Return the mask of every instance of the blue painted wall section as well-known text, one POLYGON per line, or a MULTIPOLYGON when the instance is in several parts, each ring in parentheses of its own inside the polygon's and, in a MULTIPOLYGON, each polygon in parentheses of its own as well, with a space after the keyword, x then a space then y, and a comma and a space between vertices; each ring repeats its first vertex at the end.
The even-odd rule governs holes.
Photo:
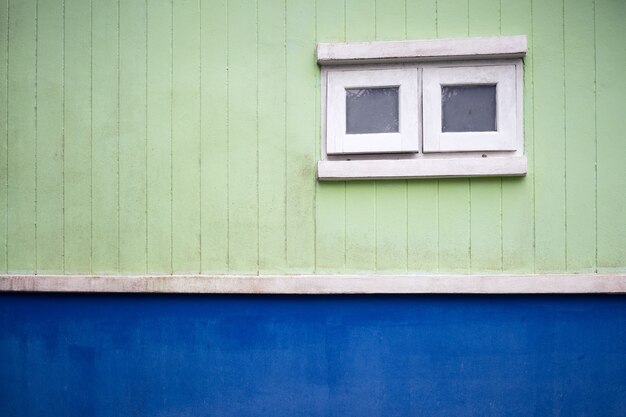
POLYGON ((441 416, 626 416, 626 296, 311 296, 303 297, 257 296, 48 295, 4 293, 0 295, 0 416, 441 416))

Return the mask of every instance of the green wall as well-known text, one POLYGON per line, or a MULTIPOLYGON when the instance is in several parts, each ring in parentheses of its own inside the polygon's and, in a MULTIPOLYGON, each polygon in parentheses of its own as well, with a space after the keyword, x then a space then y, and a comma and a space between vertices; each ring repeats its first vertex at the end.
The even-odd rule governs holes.
POLYGON ((13 273, 342 273, 373 271, 388 273, 513 273, 626 271, 626 3, 622 0, 342 0, 206 0, 142 1, 120 0, 2 0, 0 11, 0 272, 13 273), (315 62, 315 42, 496 35, 527 34, 530 49, 525 61, 525 138, 530 170, 525 178, 462 179, 317 183, 314 168, 320 154, 319 69, 315 62))

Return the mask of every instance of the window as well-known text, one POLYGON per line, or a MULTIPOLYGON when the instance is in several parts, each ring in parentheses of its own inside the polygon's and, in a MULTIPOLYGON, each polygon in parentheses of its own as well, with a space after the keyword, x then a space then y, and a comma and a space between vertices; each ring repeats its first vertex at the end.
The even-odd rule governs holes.
POLYGON ((485 151, 515 151, 518 145, 516 138, 516 93, 515 82, 516 78, 515 65, 484 65, 486 66, 429 67, 423 68, 424 126, 424 152, 485 151))
POLYGON ((397 69, 332 71, 328 75, 328 93, 327 154, 335 154, 402 152, 418 152, 418 124, 417 70, 412 68, 397 69))
POLYGON ((323 154, 318 166, 318 179, 443 177, 458 176, 525 175, 528 163, 524 154, 522 107, 522 58, 526 51, 526 38, 522 36, 413 41, 330 44, 318 44, 318 62, 322 67, 323 154))

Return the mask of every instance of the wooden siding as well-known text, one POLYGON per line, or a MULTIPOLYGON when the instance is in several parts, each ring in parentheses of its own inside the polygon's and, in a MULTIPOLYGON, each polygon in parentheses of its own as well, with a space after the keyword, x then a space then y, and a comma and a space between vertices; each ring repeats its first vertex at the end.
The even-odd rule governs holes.
POLYGON ((406 273, 554 273, 626 271, 626 119, 622 105, 626 92, 626 3, 621 0, 343 0, 212 0, 158 1, 1 0, 0 11, 0 274, 159 274, 406 273), (525 178, 494 178, 316 182, 315 167, 320 154, 320 83, 315 51, 316 42, 417 39, 525 33, 530 49, 525 61, 525 139, 530 171, 525 178))

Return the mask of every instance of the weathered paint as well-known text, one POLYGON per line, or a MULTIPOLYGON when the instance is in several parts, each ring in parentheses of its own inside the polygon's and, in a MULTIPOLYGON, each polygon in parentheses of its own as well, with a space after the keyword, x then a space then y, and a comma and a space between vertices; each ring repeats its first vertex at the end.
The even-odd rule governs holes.
POLYGON ((384 297, 340 296, 147 296, 125 295, 42 295, 2 293, 0 299, 0 416, 239 416, 384 416, 455 416, 626 416, 626 300, 624 296, 388 296, 384 297))
POLYGON ((34 274, 307 273, 505 273, 626 272, 626 147, 624 143, 626 124, 621 104, 626 94, 625 66, 626 4, 620 0, 462 0, 387 0, 357 1, 261 0, 131 1, 7 0, 0 2, 0 232, 0 272, 34 274), (315 179, 321 132, 319 68, 314 60, 317 42, 420 39, 496 35, 528 35, 529 51, 525 59, 525 137, 529 166, 526 178, 407 180, 319 183, 315 179))
POLYGON ((167 293, 228 294, 582 294, 626 294, 626 274, 595 274, 520 275, 452 275, 448 276, 359 274, 355 275, 265 275, 261 276, 239 275, 148 275, 110 275, 92 276, 70 275, 52 275, 0 276, 0 291, 37 292, 167 293))

